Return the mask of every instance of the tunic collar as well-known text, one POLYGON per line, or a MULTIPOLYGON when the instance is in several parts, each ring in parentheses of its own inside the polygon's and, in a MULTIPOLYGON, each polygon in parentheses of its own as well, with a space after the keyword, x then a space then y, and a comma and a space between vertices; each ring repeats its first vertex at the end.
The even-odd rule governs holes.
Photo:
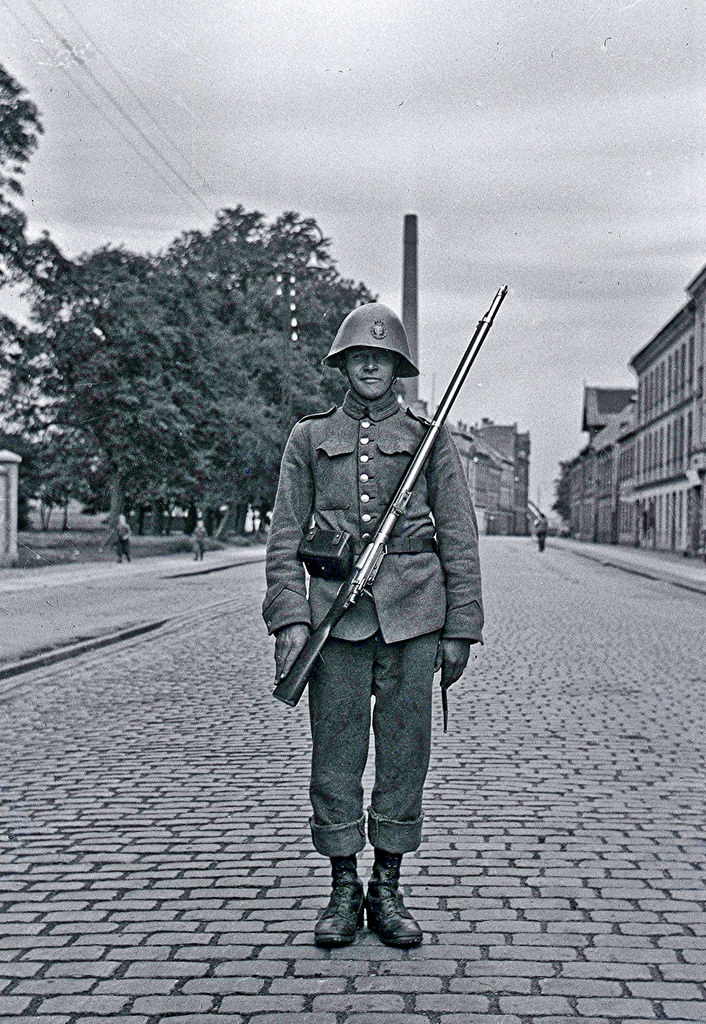
POLYGON ((367 417, 376 422, 386 419, 399 411, 399 406, 396 393, 391 389, 379 399, 366 404, 351 390, 347 391, 342 407, 343 411, 353 419, 360 420, 367 417))

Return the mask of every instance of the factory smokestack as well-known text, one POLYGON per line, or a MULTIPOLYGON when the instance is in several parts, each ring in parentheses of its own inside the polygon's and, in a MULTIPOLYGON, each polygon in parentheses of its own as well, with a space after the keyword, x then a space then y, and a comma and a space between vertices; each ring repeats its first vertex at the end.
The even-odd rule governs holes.
MULTIPOLYGON (((402 299, 402 320, 408 336, 412 359, 419 367, 418 336, 418 274, 417 270, 418 250, 417 216, 408 213, 404 218, 402 299)), ((404 383, 405 397, 410 405, 418 403, 418 378, 405 378, 404 383)))

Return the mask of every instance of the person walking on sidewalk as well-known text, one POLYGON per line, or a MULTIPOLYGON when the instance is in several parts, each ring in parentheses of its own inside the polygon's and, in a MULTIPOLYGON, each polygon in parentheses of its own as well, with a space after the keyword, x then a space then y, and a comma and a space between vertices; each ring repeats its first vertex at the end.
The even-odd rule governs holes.
POLYGON ((203 560, 205 547, 205 542, 207 535, 207 531, 202 516, 199 514, 192 536, 194 556, 194 560, 203 560))
POLYGON ((548 522, 545 516, 542 513, 535 521, 534 526, 540 552, 544 552, 548 530, 548 522))
MULTIPOLYGON (((405 948, 420 944, 423 931, 406 908, 398 889, 402 856, 419 848, 422 834, 422 794, 430 756, 433 674, 442 667, 445 686, 459 679, 467 663, 471 644, 481 641, 483 620, 476 518, 458 453, 448 428, 444 426, 404 514, 392 534, 382 566, 368 596, 363 596, 335 627, 308 684, 313 751, 310 790, 313 812, 310 822, 314 848, 332 861, 332 894, 315 927, 315 943, 329 947, 352 943, 366 908, 368 924, 386 944, 405 948), (357 855, 365 846, 362 777, 368 755, 372 697, 377 770, 367 817, 367 834, 376 854, 366 896, 357 873, 357 855)), ((307 638, 333 603, 339 583, 312 577, 307 595, 304 569, 296 551, 312 522, 322 529, 348 532, 359 550, 372 534, 427 426, 398 402, 393 386, 395 378, 417 376, 402 321, 386 306, 374 302, 356 308, 343 320, 324 363, 339 368, 350 385, 341 407, 306 417, 294 426, 284 452, 266 554, 267 590, 262 610, 270 634, 275 634, 276 678, 284 677, 307 638)))
POLYGON ((120 513, 115 532, 115 545, 119 564, 122 562, 124 556, 129 564, 131 560, 130 553, 130 546, 131 530, 125 515, 120 513))

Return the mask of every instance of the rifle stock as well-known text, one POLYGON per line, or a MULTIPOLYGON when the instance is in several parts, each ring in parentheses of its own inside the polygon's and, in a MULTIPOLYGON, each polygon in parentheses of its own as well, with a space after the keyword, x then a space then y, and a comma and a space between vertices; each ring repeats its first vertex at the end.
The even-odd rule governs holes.
POLYGON ((287 674, 277 684, 273 692, 273 696, 292 708, 297 705, 306 687, 314 665, 329 637, 332 630, 347 610, 347 593, 350 585, 346 582, 341 587, 333 604, 320 624, 310 635, 287 674))

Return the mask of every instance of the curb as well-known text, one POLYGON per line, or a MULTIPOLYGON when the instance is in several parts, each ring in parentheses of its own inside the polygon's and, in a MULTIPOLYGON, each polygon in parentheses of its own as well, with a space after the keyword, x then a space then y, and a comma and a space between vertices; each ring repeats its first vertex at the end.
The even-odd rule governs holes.
POLYGON ((9 678, 41 668, 50 666, 58 662, 76 657, 82 654, 151 632, 162 627, 172 620, 168 618, 156 620, 131 627, 109 634, 61 647, 0 667, 0 680, 9 678))
POLYGON ((265 559, 264 555, 256 558, 244 559, 239 561, 197 570, 193 570, 186 572, 181 572, 160 577, 162 579, 178 579, 204 575, 220 572, 237 567, 254 564, 260 564, 264 563, 265 559))
MULTIPOLYGON (((231 603, 233 599, 228 598, 202 607, 194 611, 178 613, 169 617, 145 622, 118 630, 112 633, 57 647, 45 652, 4 665, 0 665, 0 681, 4 680, 80 656, 84 654, 153 632, 167 625, 200 617, 206 612, 231 603)), ((217 566, 201 571, 194 571, 174 576, 161 577, 165 579, 178 578, 182 576, 201 575, 251 564, 262 564, 264 558, 248 559, 223 566, 217 566)))
POLYGON ((573 547, 568 547, 561 545, 548 545, 556 551, 567 551, 578 556, 606 567, 615 568, 624 572, 654 581, 664 583, 706 596, 706 583, 703 587, 695 583, 678 579, 667 574, 658 574, 636 566, 632 566, 620 561, 607 559, 604 555, 585 552, 573 547))

